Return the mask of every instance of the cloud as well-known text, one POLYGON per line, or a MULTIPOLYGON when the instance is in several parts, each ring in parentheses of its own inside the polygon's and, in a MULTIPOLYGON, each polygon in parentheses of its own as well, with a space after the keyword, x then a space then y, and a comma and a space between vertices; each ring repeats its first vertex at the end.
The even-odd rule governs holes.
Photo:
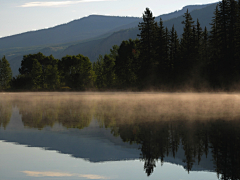
POLYGON ((111 1, 117 1, 115 0, 80 0, 76 1, 57 1, 41 2, 29 2, 19 6, 20 7, 58 7, 63 6, 76 4, 80 3, 95 2, 111 1))
POLYGON ((73 174, 69 173, 53 172, 45 172, 29 171, 21 171, 24 173, 28 176, 33 177, 77 177, 89 179, 101 180, 102 179, 109 179, 106 177, 97 175, 87 174, 73 174))
POLYGON ((73 176, 72 174, 68 173, 52 172, 43 172, 27 171, 23 171, 23 174, 24 172, 27 176, 34 177, 69 177, 73 176))

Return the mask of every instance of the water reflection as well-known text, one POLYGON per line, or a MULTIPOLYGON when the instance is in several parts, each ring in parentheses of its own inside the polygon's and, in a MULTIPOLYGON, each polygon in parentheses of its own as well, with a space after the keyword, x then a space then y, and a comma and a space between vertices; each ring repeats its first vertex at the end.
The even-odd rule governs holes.
POLYGON ((0 101, 0 127, 2 127, 6 128, 8 124, 10 121, 11 116, 12 112, 12 106, 11 102, 7 99, 4 99, 0 101))
POLYGON ((213 163, 213 169, 208 169, 215 171, 220 179, 240 179, 240 109, 240 104, 238 95, 229 95, 185 94, 152 94, 148 95, 144 94, 129 94, 125 95, 121 94, 52 94, 45 93, 36 95, 32 94, 11 95, 2 97, 0 104, 0 123, 5 129, 11 118, 12 107, 17 107, 22 117, 22 121, 25 127, 34 128, 41 130, 46 127, 53 127, 56 122, 67 128, 72 128, 83 129, 89 125, 93 119, 97 120, 100 127, 110 129, 113 136, 119 136, 123 142, 131 144, 138 144, 141 152, 139 157, 144 163, 144 169, 148 177, 153 173, 158 161, 163 164, 167 157, 175 157, 179 150, 183 148, 184 154, 182 162, 186 171, 190 172, 195 164, 200 164, 203 157, 210 158, 208 162, 213 163))
POLYGON ((84 174, 73 174, 69 173, 53 172, 43 172, 27 171, 23 171, 23 174, 24 172, 27 176, 34 177, 58 177, 58 178, 62 177, 66 178, 66 177, 70 178, 68 177, 76 177, 90 179, 108 179, 107 177, 99 176, 100 175, 84 174))

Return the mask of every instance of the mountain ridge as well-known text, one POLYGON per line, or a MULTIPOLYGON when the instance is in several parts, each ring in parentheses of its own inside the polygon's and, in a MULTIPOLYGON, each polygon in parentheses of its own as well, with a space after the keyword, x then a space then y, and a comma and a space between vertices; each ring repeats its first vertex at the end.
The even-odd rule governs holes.
MULTIPOLYGON (((133 17, 130 21, 130 23, 123 22, 121 23, 125 25, 119 25, 116 27, 108 26, 111 28, 105 29, 104 34, 102 30, 99 36, 94 37, 78 40, 80 39, 74 39, 73 41, 67 40, 66 42, 53 45, 38 45, 27 47, 15 47, 7 48, 5 45, 4 49, 5 50, 1 49, 1 38, 0 41, 0 55, 6 55, 6 57, 10 62, 13 73, 14 76, 18 74, 18 69, 20 66, 23 55, 36 53, 41 52, 45 55, 53 55, 54 57, 59 59, 66 55, 73 55, 82 54, 89 57, 92 62, 96 61, 99 54, 103 55, 110 52, 110 48, 114 45, 119 45, 124 40, 132 39, 136 39, 139 31, 137 26, 142 18, 137 18, 133 17)), ((204 26, 210 27, 211 18, 213 17, 213 12, 216 6, 216 3, 212 3, 205 5, 191 5, 184 7, 180 10, 168 14, 164 14, 156 17, 156 21, 160 21, 160 17, 163 19, 165 27, 171 28, 173 24, 174 24, 179 36, 183 30, 183 26, 181 23, 184 18, 182 16, 185 12, 186 9, 190 9, 191 14, 196 22, 196 18, 200 18, 200 23, 204 29, 204 26)), ((90 15, 90 16, 82 18, 83 22, 91 18, 95 19, 103 17, 110 20, 112 19, 118 19, 119 17, 116 17, 100 15, 90 15)), ((78 19, 69 23, 77 23, 78 19)), ((120 19, 123 18, 124 19, 126 17, 120 17, 120 19)), ((31 41, 35 41, 32 38, 31 41)))

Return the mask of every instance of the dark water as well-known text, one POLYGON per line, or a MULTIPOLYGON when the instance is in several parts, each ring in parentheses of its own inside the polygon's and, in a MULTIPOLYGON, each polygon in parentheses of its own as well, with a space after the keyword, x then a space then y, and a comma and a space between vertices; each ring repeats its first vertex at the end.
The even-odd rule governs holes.
POLYGON ((165 179, 180 180, 191 179, 195 180, 240 179, 240 100, 237 94, 226 95, 220 94, 114 94, 48 93, 37 94, 33 93, 24 94, 0 94, 0 176, 0 180, 25 179, 110 179, 165 179))

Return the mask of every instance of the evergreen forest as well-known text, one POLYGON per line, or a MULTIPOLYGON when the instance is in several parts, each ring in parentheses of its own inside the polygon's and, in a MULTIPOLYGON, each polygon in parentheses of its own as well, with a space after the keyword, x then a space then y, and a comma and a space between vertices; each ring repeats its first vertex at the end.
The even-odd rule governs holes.
POLYGON ((0 90, 22 91, 77 90, 131 90, 135 91, 148 90, 175 91, 182 90, 205 91, 213 90, 214 91, 222 90, 226 91, 235 90, 239 90, 240 74, 240 0, 223 0, 216 6, 210 29, 201 26, 199 20, 193 21, 191 15, 188 11, 184 14, 184 29, 183 34, 178 35, 173 25, 171 29, 165 28, 162 19, 156 20, 150 9, 147 7, 143 14, 143 21, 138 25, 140 32, 138 35, 139 39, 123 41, 120 46, 114 45, 110 51, 110 54, 100 55, 96 62, 91 63, 88 57, 80 54, 76 56, 66 56, 56 60, 52 55, 45 57, 42 53, 25 55, 22 60, 18 76, 13 77, 9 63, 4 56, 0 61, 0 90))

